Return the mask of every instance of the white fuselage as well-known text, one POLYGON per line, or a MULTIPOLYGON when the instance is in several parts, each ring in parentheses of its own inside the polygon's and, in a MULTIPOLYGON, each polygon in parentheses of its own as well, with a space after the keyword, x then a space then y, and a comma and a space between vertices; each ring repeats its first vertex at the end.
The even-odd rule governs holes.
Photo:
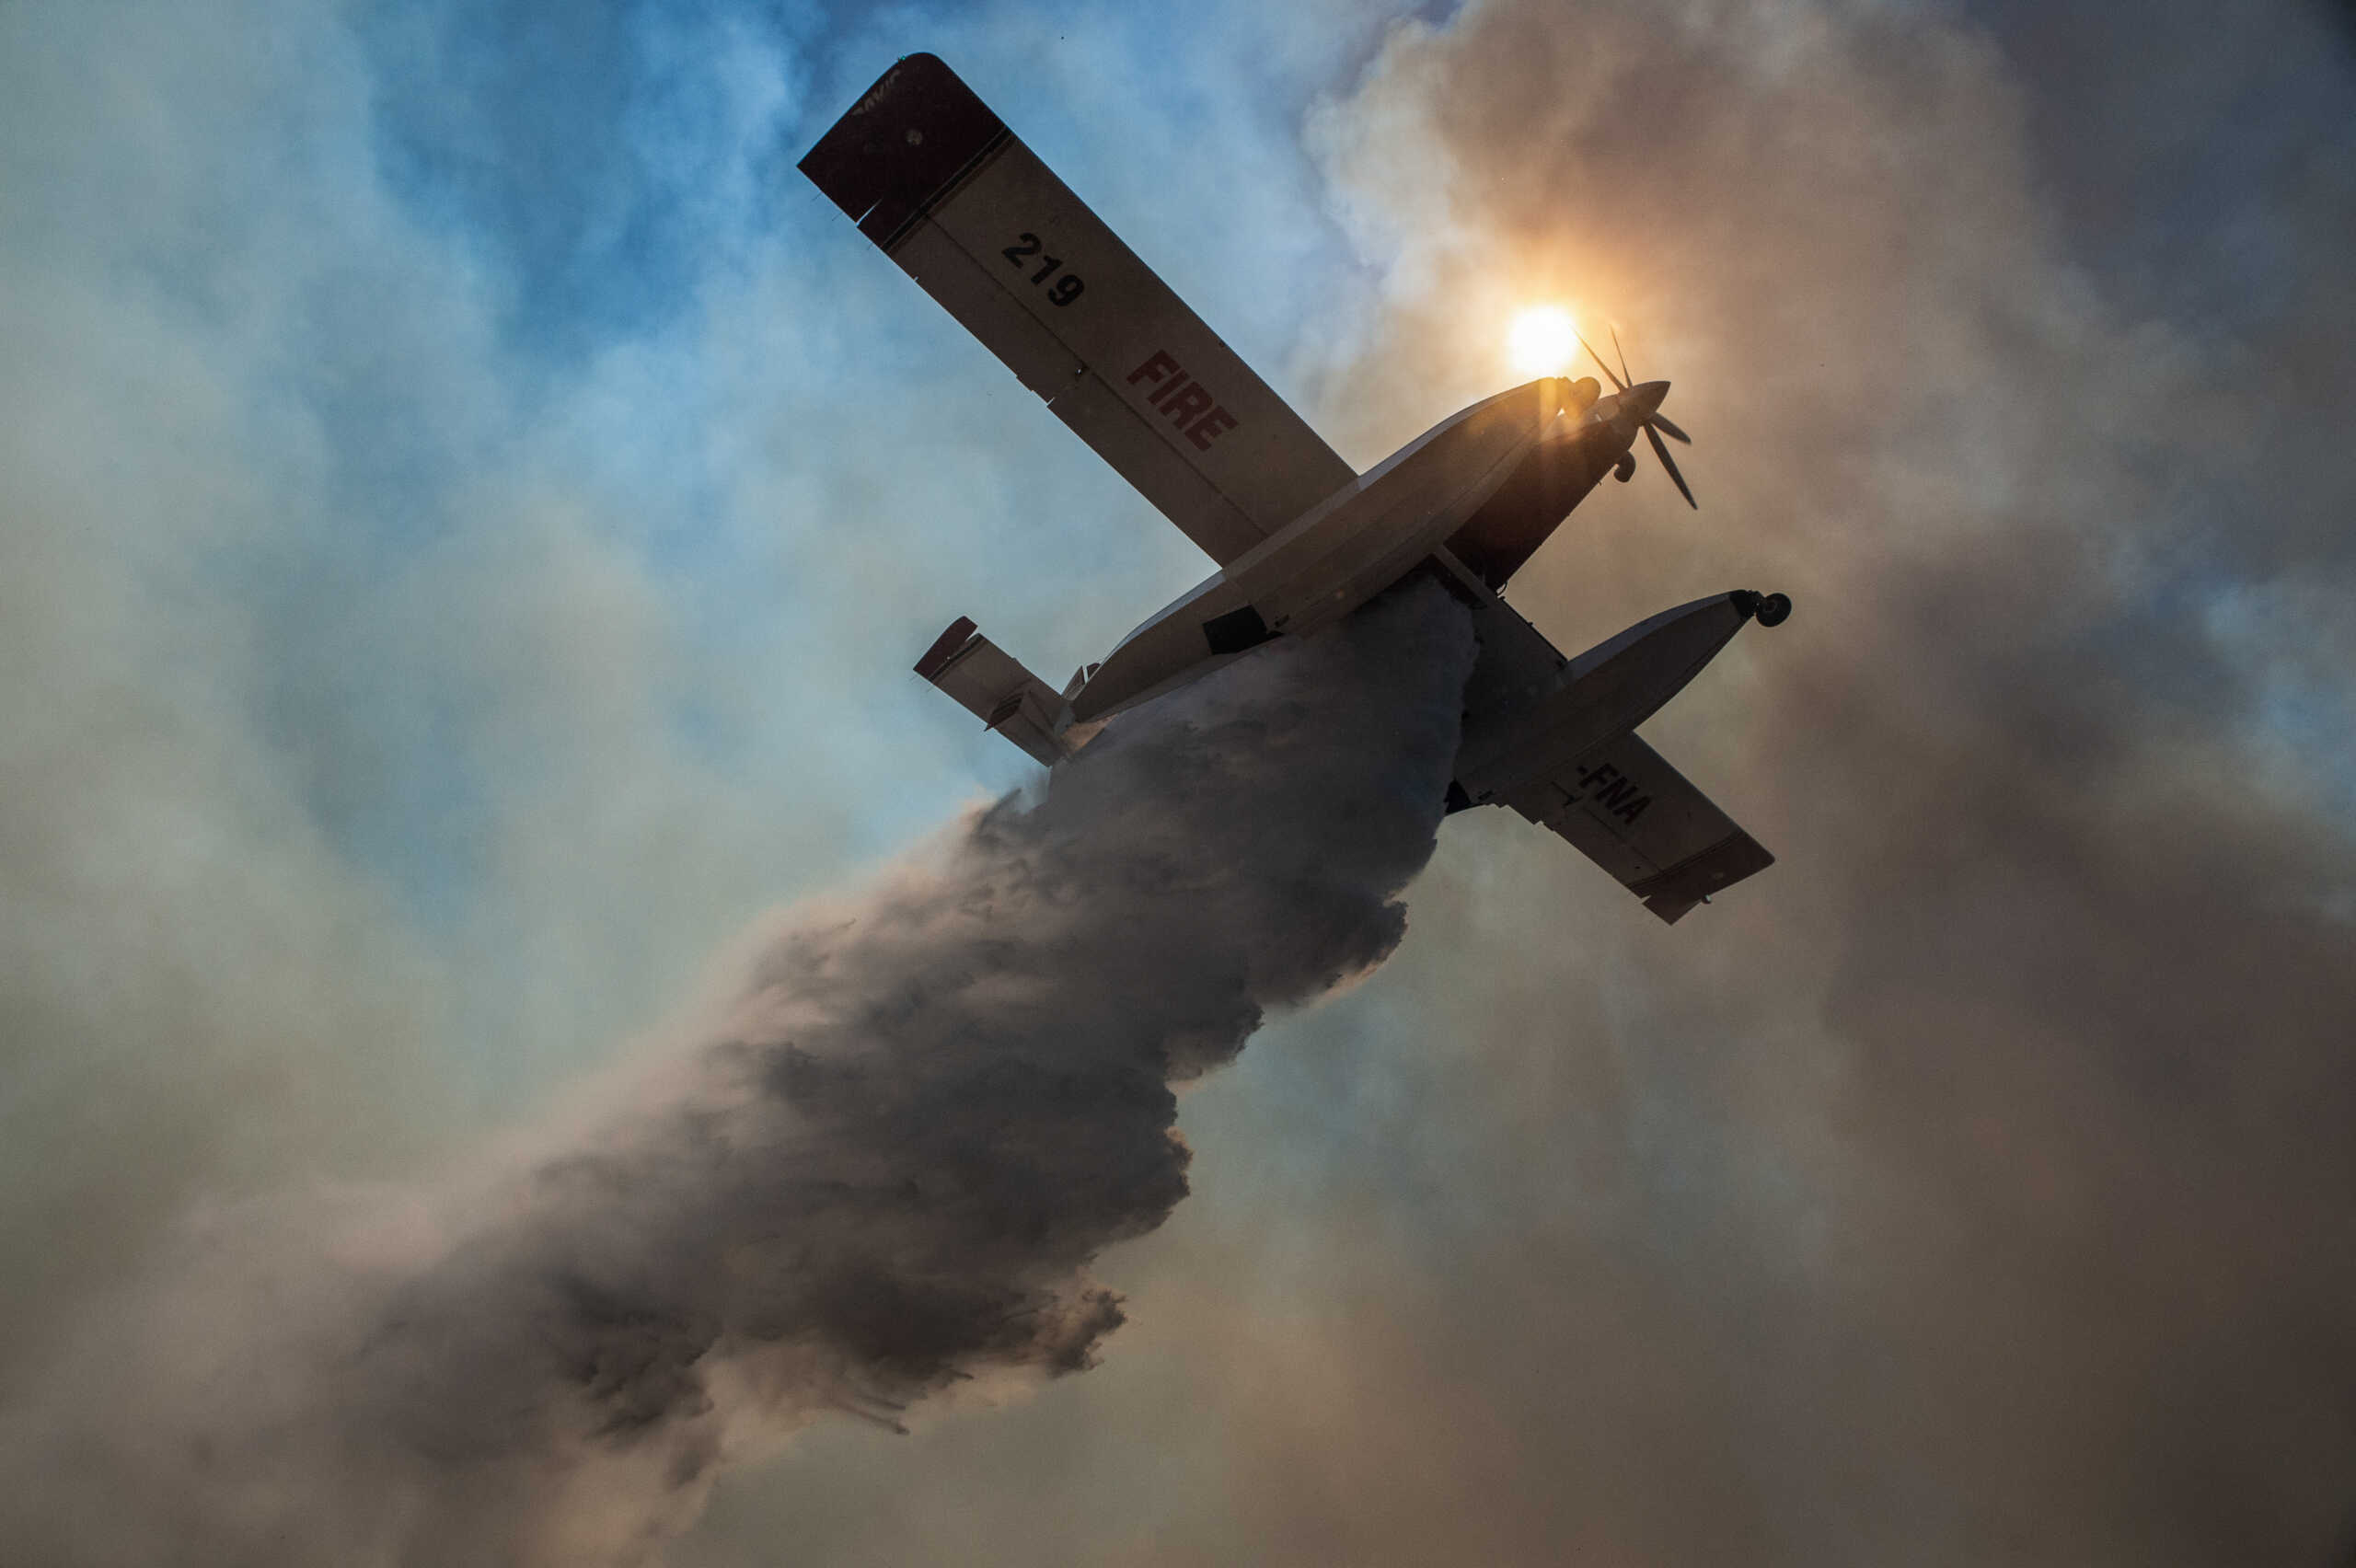
POLYGON ((1134 630, 1096 667, 1070 700, 1073 722, 1097 721, 1202 675, 1271 636, 1311 632, 1349 612, 1435 557, 1448 538, 1483 506, 1537 445, 1567 422, 1614 421, 1616 398, 1596 398, 1593 382, 1548 377, 1510 389, 1460 410, 1231 562, 1134 630))

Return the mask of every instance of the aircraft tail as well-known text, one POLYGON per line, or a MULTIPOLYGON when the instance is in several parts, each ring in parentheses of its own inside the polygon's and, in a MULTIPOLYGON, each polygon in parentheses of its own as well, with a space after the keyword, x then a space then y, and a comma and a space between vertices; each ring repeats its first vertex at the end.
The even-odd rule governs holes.
POLYGON ((962 616, 943 632, 914 667, 915 671, 1041 764, 1051 767, 1069 755, 1071 748, 1063 740, 1059 721, 1067 709, 1065 698, 977 630, 975 621, 962 616))

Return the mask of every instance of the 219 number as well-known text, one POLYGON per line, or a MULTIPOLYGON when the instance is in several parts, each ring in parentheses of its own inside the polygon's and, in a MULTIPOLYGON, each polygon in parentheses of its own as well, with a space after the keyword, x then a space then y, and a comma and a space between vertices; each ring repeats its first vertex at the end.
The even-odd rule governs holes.
POLYGON ((1019 236, 1017 243, 1003 248, 1002 253, 1011 264, 1020 269, 1027 268, 1032 258, 1038 257, 1041 264, 1028 280, 1035 286, 1045 285, 1045 298, 1057 306, 1068 306, 1084 291, 1084 282, 1077 274, 1068 272, 1056 276, 1062 264, 1060 259, 1051 256, 1043 256, 1044 243, 1036 234, 1025 232, 1019 236))

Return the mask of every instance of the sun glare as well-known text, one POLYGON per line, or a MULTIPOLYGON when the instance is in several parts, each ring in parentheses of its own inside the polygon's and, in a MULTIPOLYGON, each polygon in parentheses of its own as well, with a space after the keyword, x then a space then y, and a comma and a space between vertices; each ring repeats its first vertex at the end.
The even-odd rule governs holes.
POLYGON ((1576 326, 1570 315, 1559 306, 1542 306, 1526 308, 1514 317, 1508 335, 1508 350, 1516 369, 1532 377, 1564 375, 1572 365, 1580 351, 1576 326))

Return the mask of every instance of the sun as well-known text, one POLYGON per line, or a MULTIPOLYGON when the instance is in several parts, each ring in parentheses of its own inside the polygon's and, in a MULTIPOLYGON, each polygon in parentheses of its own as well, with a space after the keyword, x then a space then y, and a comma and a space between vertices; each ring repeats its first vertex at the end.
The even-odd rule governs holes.
POLYGON ((1579 351, 1577 330, 1572 317, 1563 307, 1549 305, 1526 307, 1515 317, 1509 329, 1507 345, 1512 363, 1519 371, 1532 377, 1562 375, 1571 367, 1579 351))

